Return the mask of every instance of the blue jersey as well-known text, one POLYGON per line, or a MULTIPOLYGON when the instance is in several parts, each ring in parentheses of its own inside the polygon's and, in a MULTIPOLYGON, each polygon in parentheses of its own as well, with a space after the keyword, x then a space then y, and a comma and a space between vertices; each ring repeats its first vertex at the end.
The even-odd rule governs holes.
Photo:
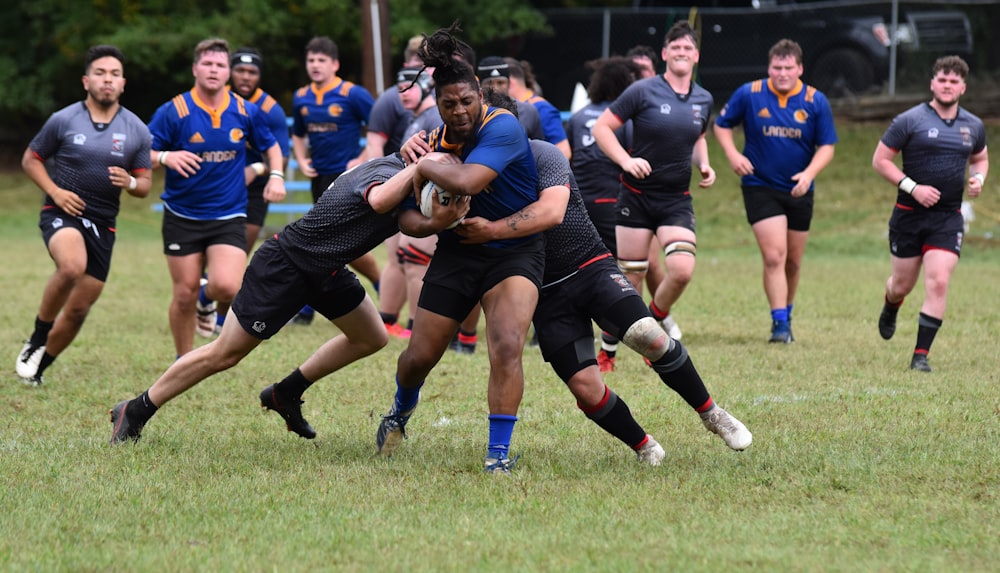
POLYGON ((175 97, 161 106, 155 113, 149 125, 153 149, 166 151, 185 150, 197 155, 202 159, 198 171, 189 177, 184 177, 170 168, 166 172, 164 193, 160 196, 165 207, 178 216, 198 220, 220 220, 246 215, 247 189, 244 173, 247 143, 263 151, 277 143, 258 108, 241 97, 228 91, 219 111, 208 108, 191 90, 175 97))
POLYGON ((552 104, 542 97, 536 95, 529 89, 526 96, 522 101, 532 104, 538 112, 545 140, 553 144, 558 144, 567 140, 567 136, 564 128, 559 110, 552 104))
POLYGON ((365 88, 339 78, 335 78, 330 84, 323 86, 312 84, 298 89, 293 96, 293 119, 292 133, 299 137, 308 137, 312 167, 321 175, 339 174, 346 170, 347 163, 359 155, 362 149, 361 145, 362 127, 368 120, 375 100, 365 88))
MULTIPOLYGON (((283 157, 289 157, 289 134, 286 114, 274 98, 259 88, 247 100, 256 105, 266 118, 269 129, 279 145, 283 157)), ((267 163, 262 154, 248 145, 246 165, 259 162, 267 163)))
POLYGON ((769 81, 759 80, 742 85, 733 94, 717 119, 715 124, 730 129, 743 122, 745 138, 744 154, 754 166, 754 174, 742 176, 742 185, 748 187, 760 186, 789 193, 797 183, 790 178, 805 169, 811 161, 818 146, 836 144, 837 138, 831 107, 823 93, 801 82, 787 95, 780 95, 772 89, 769 81))
MULTIPOLYGON (((481 217, 493 221, 506 217, 520 210, 538 199, 538 176, 533 155, 525 131, 513 114, 506 110, 483 105, 479 126, 473 139, 463 145, 455 145, 445 142, 446 126, 440 126, 429 135, 429 142, 433 150, 455 153, 467 164, 479 164, 490 168, 498 174, 486 189, 472 197, 468 217, 481 217)), ((524 238, 493 241, 483 244, 488 247, 499 248, 525 243, 535 239, 533 235, 524 238)), ((439 234, 440 240, 456 242, 461 239, 454 231, 444 231, 439 234)))

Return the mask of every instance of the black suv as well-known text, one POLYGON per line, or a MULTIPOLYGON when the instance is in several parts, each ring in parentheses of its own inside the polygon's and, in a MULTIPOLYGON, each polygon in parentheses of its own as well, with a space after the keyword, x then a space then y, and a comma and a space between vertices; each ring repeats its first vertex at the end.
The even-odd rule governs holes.
MULTIPOLYGON (((833 98, 877 89, 889 78, 891 2, 857 0, 821 1, 799 0, 707 0, 696 7, 670 2, 636 2, 633 8, 560 9, 543 11, 554 33, 530 35, 514 48, 517 57, 530 61, 546 98, 562 109, 570 109, 575 83, 586 83, 588 75, 584 62, 611 54, 623 54, 636 45, 647 45, 659 53, 667 29, 677 20, 692 19, 700 33, 702 48, 697 80, 713 94, 720 105, 739 84, 766 76, 768 49, 781 38, 789 38, 801 44, 804 52, 805 80, 833 98)), ((973 52, 969 21, 964 13, 932 4, 903 3, 898 15, 898 64, 917 53, 939 55, 954 53, 967 56, 973 52)))

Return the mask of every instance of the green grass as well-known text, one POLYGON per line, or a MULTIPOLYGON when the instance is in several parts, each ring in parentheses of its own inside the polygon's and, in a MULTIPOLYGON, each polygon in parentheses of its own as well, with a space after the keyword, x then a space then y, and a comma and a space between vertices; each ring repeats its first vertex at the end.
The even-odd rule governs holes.
MULTIPOLYGON (((513 475, 497 479, 479 472, 487 433, 485 348, 471 357, 448 354, 430 377, 403 449, 390 461, 373 457, 374 431, 395 390, 392 380, 401 341, 321 382, 307 393, 303 411, 320 434, 314 442, 287 433, 278 415, 258 410, 256 393, 294 368, 336 329, 327 324, 287 328, 233 369, 212 378, 162 408, 137 446, 109 447, 108 407, 144 391, 169 364, 174 355, 167 325, 169 280, 160 247, 158 218, 146 202, 126 198, 110 281, 77 340, 46 373, 46 385, 32 389, 18 383, 10 367, 0 386, 0 569, 7 571, 148 571, 153 570, 336 571, 993 571, 1000 549, 1000 405, 996 351, 1000 318, 1000 244, 1000 221, 980 212, 953 280, 945 323, 932 349, 933 375, 907 371, 922 293, 919 288, 905 303, 895 339, 882 342, 874 327, 888 266, 885 230, 893 193, 869 168, 871 152, 884 126, 841 126, 837 159, 820 180, 814 224, 795 313, 796 344, 767 346, 769 319, 760 281, 759 255, 745 222, 737 184, 716 147, 711 151, 721 180, 712 190, 695 192, 699 226, 699 264, 694 281, 676 308, 686 344, 716 400, 746 422, 756 439, 747 452, 733 453, 627 349, 606 381, 628 402, 637 418, 668 450, 663 467, 640 467, 631 452, 587 421, 535 350, 525 350, 526 389, 512 448, 523 456, 513 475)), ((0 307, 0 341, 10 363, 28 333, 45 281, 53 270, 36 230, 39 192, 18 173, 0 175, 0 284, 7 300, 0 307)), ((997 185, 989 184, 977 207, 1000 213, 997 185)))

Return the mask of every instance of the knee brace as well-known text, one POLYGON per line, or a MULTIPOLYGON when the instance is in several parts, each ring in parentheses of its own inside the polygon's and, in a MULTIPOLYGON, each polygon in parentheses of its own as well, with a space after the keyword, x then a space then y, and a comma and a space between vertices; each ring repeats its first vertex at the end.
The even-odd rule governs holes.
POLYGON ((696 256, 696 244, 689 241, 675 241, 666 245, 663 256, 668 257, 673 254, 680 253, 690 254, 692 257, 696 256))
POLYGON ((617 259, 617 263, 620 269, 624 273, 644 273, 648 270, 649 266, 648 260, 629 260, 617 259))
POLYGON ((408 244, 400 247, 397 252, 399 258, 400 264, 407 263, 428 266, 431 260, 432 255, 413 246, 408 244))
POLYGON ((628 327, 622 338, 622 342, 651 361, 655 362, 670 350, 669 337, 655 319, 649 316, 645 316, 628 327))

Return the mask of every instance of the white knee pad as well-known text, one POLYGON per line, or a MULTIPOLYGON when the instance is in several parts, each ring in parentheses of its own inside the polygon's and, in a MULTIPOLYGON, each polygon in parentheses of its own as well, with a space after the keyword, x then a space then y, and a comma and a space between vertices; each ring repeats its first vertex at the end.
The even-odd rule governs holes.
POLYGON ((661 358, 670 348, 670 340, 663 329, 654 318, 647 316, 631 324, 622 337, 622 342, 651 361, 655 361, 661 358))
POLYGON ((695 243, 688 241, 674 241, 665 246, 664 252, 664 256, 668 257, 673 254, 680 253, 688 254, 692 256, 696 256, 696 247, 695 243))
POLYGON ((648 260, 626 260, 618 259, 617 263, 620 269, 624 273, 642 273, 647 272, 649 265, 648 260))

